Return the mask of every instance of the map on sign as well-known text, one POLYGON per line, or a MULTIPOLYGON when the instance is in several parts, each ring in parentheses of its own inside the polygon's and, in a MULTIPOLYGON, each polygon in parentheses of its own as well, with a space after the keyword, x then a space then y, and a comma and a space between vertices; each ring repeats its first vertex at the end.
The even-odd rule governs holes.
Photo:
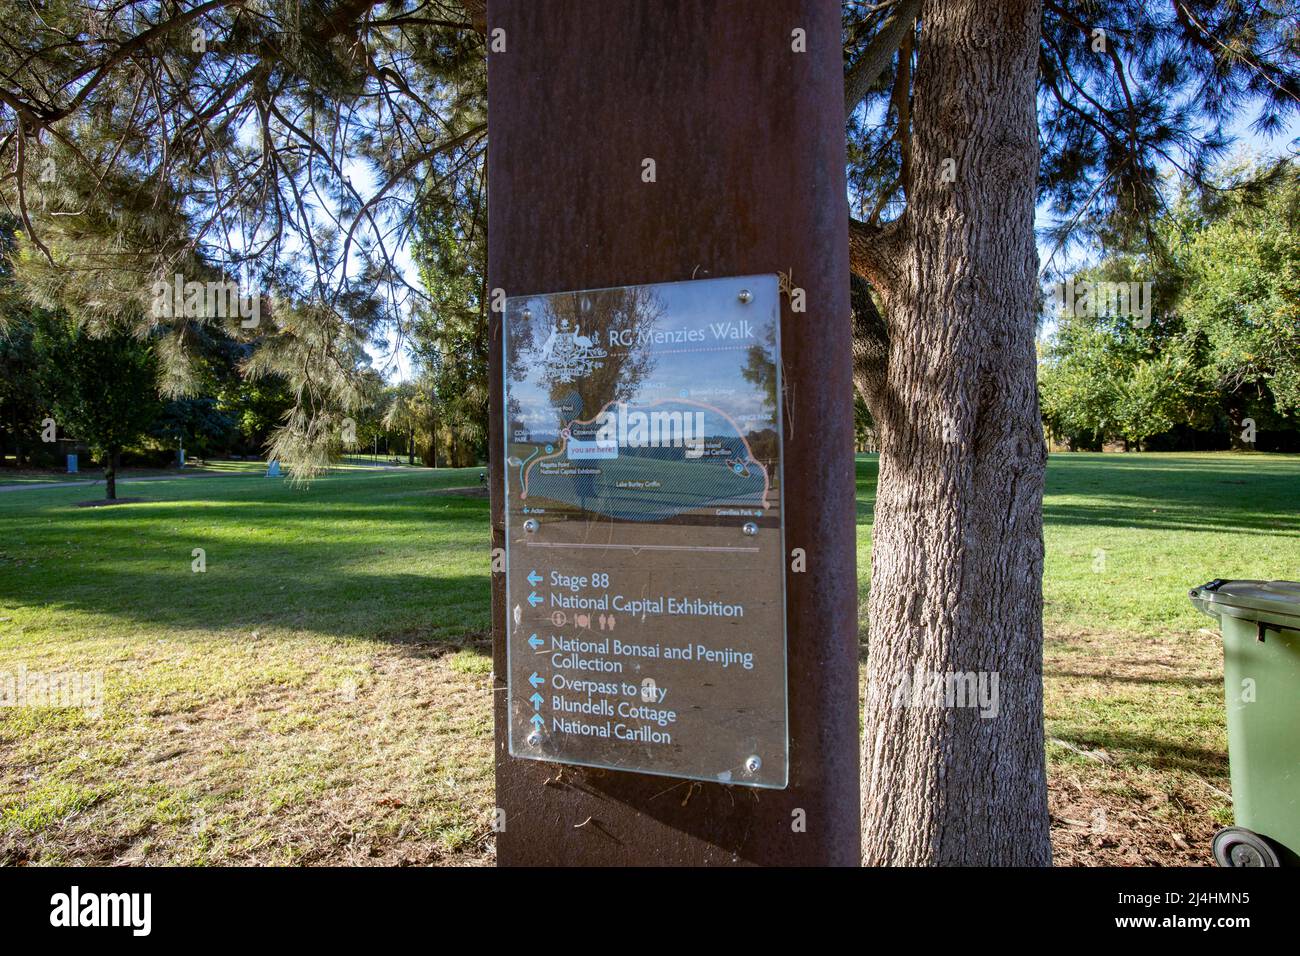
POLYGON ((778 277, 768 275, 584 291, 507 299, 504 331, 509 750, 519 757, 762 787, 785 787, 788 780, 778 277))

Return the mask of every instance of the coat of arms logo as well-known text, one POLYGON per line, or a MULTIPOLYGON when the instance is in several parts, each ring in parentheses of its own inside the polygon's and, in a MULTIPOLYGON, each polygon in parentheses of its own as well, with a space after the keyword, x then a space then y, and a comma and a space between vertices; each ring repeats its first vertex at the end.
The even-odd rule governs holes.
POLYGON ((559 383, 568 383, 589 374, 603 364, 600 360, 609 354, 589 337, 582 335, 580 326, 570 327, 569 319, 561 318, 557 327, 553 327, 549 337, 543 346, 540 357, 547 374, 559 383))

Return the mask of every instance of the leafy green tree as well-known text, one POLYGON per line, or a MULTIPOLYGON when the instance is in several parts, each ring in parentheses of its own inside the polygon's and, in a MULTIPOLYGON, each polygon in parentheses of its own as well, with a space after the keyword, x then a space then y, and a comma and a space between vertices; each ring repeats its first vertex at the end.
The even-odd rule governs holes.
POLYGON ((37 327, 45 317, 43 311, 21 296, 14 280, 11 256, 16 247, 15 221, 10 216, 0 216, 0 464, 3 464, 8 448, 12 447, 17 468, 30 463, 39 444, 40 422, 45 414, 33 340, 37 327))
POLYGON ((236 425, 233 417, 221 410, 218 398, 205 396, 204 397, 173 399, 163 404, 149 430, 150 434, 171 447, 184 448, 189 456, 206 457, 212 449, 220 447, 227 442, 236 425))
POLYGON ((1075 447, 1096 447, 1101 441, 1121 439, 1136 447, 1172 427, 1221 428, 1226 419, 1231 445, 1244 448, 1248 420, 1285 425, 1300 406, 1300 192, 1293 164, 1228 168, 1212 202, 1185 191, 1132 247, 1073 277, 1076 287, 1149 280, 1152 284, 1151 314, 1068 315, 1060 318, 1040 361, 1040 395, 1046 426, 1075 447))
POLYGON ((39 447, 40 422, 47 410, 44 406, 34 338, 42 318, 41 310, 14 296, 0 298, 0 357, 0 464, 8 449, 12 448, 17 468, 30 463, 39 447))
MULTIPOLYGON (((436 424, 430 399, 431 384, 426 381, 407 381, 390 388, 387 407, 383 419, 384 427, 403 435, 409 465, 415 464, 417 442, 429 447, 432 443, 436 424)), ((436 466, 436 460, 432 456, 423 463, 431 467, 436 466)))
POLYGON ((1233 446, 1240 446, 1247 431, 1243 420, 1263 413, 1292 418, 1300 411, 1300 170, 1291 164, 1282 178, 1269 187, 1262 203, 1237 203, 1196 233, 1178 259, 1186 288, 1177 305, 1189 332, 1203 340, 1205 371, 1228 418, 1233 446))
POLYGON ((275 311, 262 319, 268 329, 241 368, 251 381, 286 382, 293 401, 271 438, 266 451, 271 458, 296 463, 296 476, 307 478, 322 472, 346 449, 357 445, 357 419, 374 398, 375 384, 365 346, 374 323, 357 325, 346 317, 360 315, 368 306, 360 296, 350 309, 306 301, 297 302, 281 301, 275 311))
MULTIPOLYGON (((1056 329, 1049 338, 1039 365, 1039 391, 1044 423, 1052 434, 1065 440, 1072 449, 1099 448, 1104 441, 1124 440, 1126 447, 1141 448, 1149 438, 1193 417, 1205 397, 1204 378, 1196 360, 1196 350, 1179 317, 1162 304, 1173 293, 1152 289, 1151 311, 1095 312, 1092 308, 1058 316, 1056 329)), ((1144 272, 1142 263, 1121 256, 1075 276, 1075 288, 1099 289, 1101 283, 1129 283, 1144 272)))
POLYGON ((151 347, 121 330, 101 337, 91 336, 86 330, 54 325, 38 333, 36 347, 55 420, 61 431, 88 444, 94 455, 103 461, 107 500, 116 499, 116 482, 123 448, 141 438, 160 412, 156 386, 156 369, 151 347))
POLYGON ((1045 425, 1052 434, 1066 441, 1071 449, 1100 448, 1101 443, 1113 434, 1115 421, 1113 412, 1116 404, 1116 377, 1127 358, 1117 354, 1120 350, 1119 341, 1108 331, 1087 323, 1070 321, 1062 325, 1048 347, 1039 372, 1040 398, 1045 425))
POLYGON ((1114 410, 1115 428, 1126 443, 1140 449, 1151 436, 1167 431, 1186 416, 1196 389, 1196 370, 1184 359, 1167 354, 1151 359, 1141 359, 1126 370, 1126 374, 1115 382, 1116 393, 1114 410))
POLYGON ((17 468, 30 462, 38 442, 39 424, 45 410, 42 405, 40 382, 36 367, 36 356, 33 346, 34 327, 30 319, 11 320, 0 331, 0 457, 12 448, 17 468))
MULTIPOLYGON (((445 437, 450 465, 473 465, 478 459, 488 457, 489 394, 488 317, 489 300, 486 276, 486 209, 481 161, 445 172, 440 190, 430 190, 417 217, 417 238, 412 253, 429 300, 417 310, 411 326, 412 349, 423 368, 429 385, 428 399, 436 408, 440 429, 445 437)), ((425 458, 430 462, 437 455, 438 429, 426 432, 433 453, 425 458)))
POLYGON ((267 373, 257 378, 246 378, 238 374, 220 383, 215 392, 219 410, 230 417, 238 434, 237 445, 241 455, 250 451, 261 452, 268 446, 276 429, 284 422, 295 402, 289 383, 284 377, 273 373, 267 373))

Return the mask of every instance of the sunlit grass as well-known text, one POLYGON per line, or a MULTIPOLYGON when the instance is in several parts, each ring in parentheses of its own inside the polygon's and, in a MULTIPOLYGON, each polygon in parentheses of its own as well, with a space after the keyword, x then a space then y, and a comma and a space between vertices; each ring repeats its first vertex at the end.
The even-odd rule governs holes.
MULTIPOLYGON (((126 486, 141 502, 104 508, 77 507, 99 493, 92 487, 27 489, 0 495, 0 670, 77 671, 103 675, 104 714, 26 707, 0 710, 0 863, 455 863, 491 859, 492 755, 488 502, 477 494, 481 470, 348 468, 300 488, 262 477, 263 463, 248 464, 249 476, 187 478, 126 486), (195 548, 202 549, 205 571, 194 572, 195 548)), ((1050 460, 1046 502, 1046 708, 1054 838, 1061 862, 1206 862, 1208 834, 1230 818, 1219 648, 1212 621, 1194 612, 1185 591, 1213 577, 1300 577, 1300 459, 1265 455, 1056 455, 1050 460)), ((858 461, 859 570, 865 599, 876 461, 858 461)))
MULTIPOLYGON (((1215 578, 1300 579, 1300 456, 1251 453, 1147 454, 1060 453, 1050 457, 1044 500, 1045 573, 1044 578, 1045 619, 1048 626, 1099 627, 1141 634, 1163 629, 1187 634, 1210 621, 1195 611, 1186 596, 1190 588, 1215 578)), ((870 544, 870 510, 875 495, 877 464, 875 456, 858 456, 860 593, 867 596, 870 544)))
MULTIPOLYGON (((1187 590, 1216 577, 1300 580, 1300 456, 1257 454, 1067 454, 1050 456, 1044 500, 1045 708, 1056 858, 1062 863, 1165 864, 1208 863, 1212 830, 1231 821, 1222 680, 1222 651, 1215 622, 1192 608, 1187 590)), ((858 463, 860 596, 864 610, 869 580, 870 523, 877 476, 876 456, 860 456, 858 463)))
POLYGON ((181 479, 128 486, 147 502, 82 509, 89 487, 30 489, 0 497, 0 671, 102 673, 105 692, 103 717, 27 706, 0 713, 0 861, 217 863, 416 862, 481 858, 490 846, 491 750, 487 501, 441 493, 479 485, 476 469, 377 471, 363 466, 319 479, 305 489, 263 477, 181 479), (203 549, 204 570, 196 572, 194 549, 203 549))

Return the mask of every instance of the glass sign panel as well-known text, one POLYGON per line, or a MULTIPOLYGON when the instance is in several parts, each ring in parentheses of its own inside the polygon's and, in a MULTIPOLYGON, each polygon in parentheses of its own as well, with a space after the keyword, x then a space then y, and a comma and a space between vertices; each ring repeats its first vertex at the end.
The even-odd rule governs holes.
POLYGON ((762 275, 509 298, 504 331, 509 750, 512 756, 760 787, 786 787, 788 758, 778 277, 762 275))

